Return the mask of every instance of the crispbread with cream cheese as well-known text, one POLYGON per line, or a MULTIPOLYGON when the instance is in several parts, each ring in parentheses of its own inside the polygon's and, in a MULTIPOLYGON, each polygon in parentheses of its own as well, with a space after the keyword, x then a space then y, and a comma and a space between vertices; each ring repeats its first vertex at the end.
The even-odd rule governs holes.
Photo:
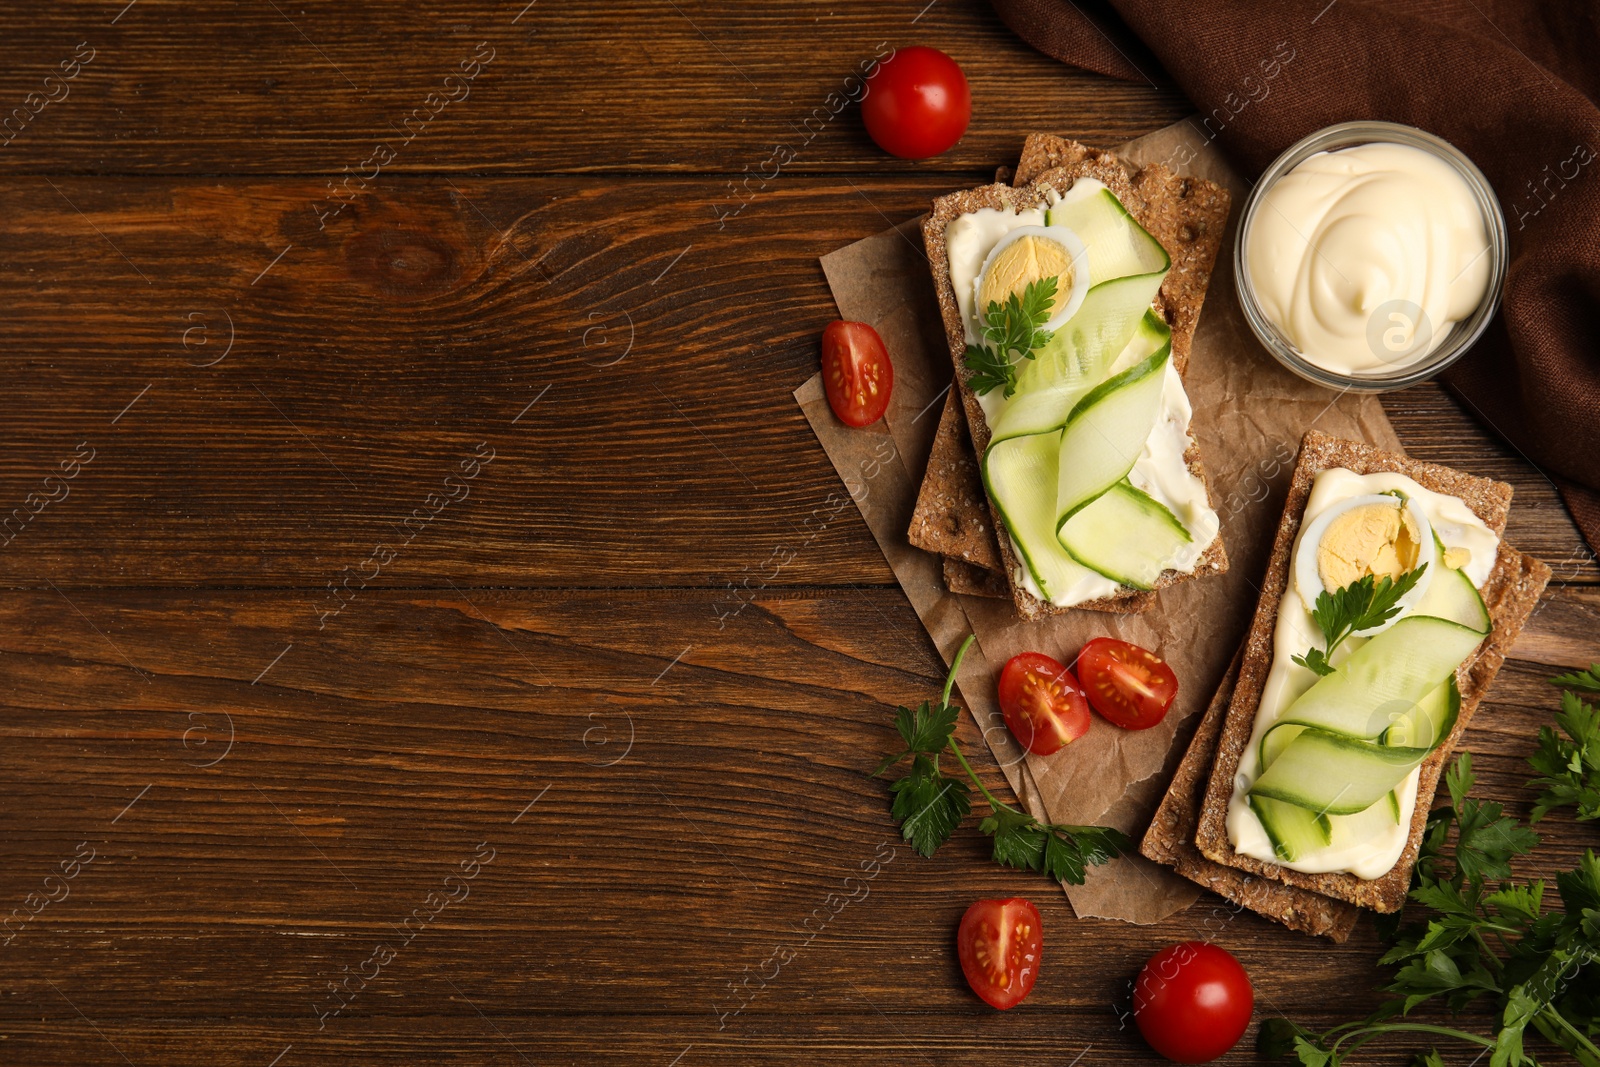
POLYGON ((1288 584, 1294 543, 1316 473, 1339 466, 1360 474, 1388 471, 1403 474, 1426 488, 1460 498, 1497 536, 1503 534, 1512 493, 1509 485, 1310 430, 1303 440, 1255 615, 1246 640, 1240 672, 1216 746, 1210 777, 1195 834, 1195 844, 1206 859, 1227 867, 1379 912, 1394 912, 1404 905, 1432 799, 1445 764, 1552 574, 1546 565, 1500 542, 1498 557, 1482 592, 1493 626, 1475 658, 1457 673, 1462 705, 1454 729, 1422 764, 1409 839, 1394 868, 1378 879, 1366 880, 1347 873, 1309 874, 1235 853, 1226 833, 1226 814, 1240 758, 1253 733, 1254 721, 1274 654, 1274 638, 1279 604, 1288 584))
MULTIPOLYGON (((950 280, 944 235, 946 225, 961 215, 985 207, 1015 210, 1044 203, 1046 186, 1064 192, 1079 177, 1094 177, 1111 189, 1131 215, 1167 249, 1172 264, 1154 305, 1173 329, 1173 363, 1180 375, 1186 370, 1190 342, 1228 211, 1228 193, 1211 182, 1177 177, 1158 165, 1135 170, 1113 155, 1057 138, 1030 138, 1017 178, 1030 184, 1017 188, 994 184, 940 198, 922 228, 974 454, 982 454, 990 435, 976 396, 966 384, 970 373, 964 366, 965 330, 950 280), (1027 168, 1028 161, 1052 152, 1066 164, 1036 174, 1027 168)), ((940 524, 971 530, 988 525, 990 536, 1002 526, 990 500, 987 524, 968 512, 936 514, 922 503, 976 498, 970 481, 964 487, 943 479, 962 476, 962 464, 930 464, 909 535, 912 543, 924 548, 949 542, 926 535, 940 524)), ((995 547, 1019 614, 1026 619, 1069 611, 1033 597, 1015 580, 1019 563, 1007 538, 998 538, 995 547)), ((1072 607, 1123 612, 1144 610, 1154 603, 1154 593, 1128 589, 1072 607)), ((1155 587, 1226 570, 1226 555, 1219 536, 1204 552, 1191 575, 1165 571, 1155 587)), ((1183 459, 1212 495, 1195 446, 1191 443, 1183 459)), ((968 456, 967 475, 981 488, 975 461, 968 456)), ((967 551, 950 552, 976 564, 970 544, 967 551)))

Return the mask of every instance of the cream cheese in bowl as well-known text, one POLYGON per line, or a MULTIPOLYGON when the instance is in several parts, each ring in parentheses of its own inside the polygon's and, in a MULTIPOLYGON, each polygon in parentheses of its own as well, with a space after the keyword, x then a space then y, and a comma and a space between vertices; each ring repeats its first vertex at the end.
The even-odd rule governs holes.
POLYGON ((1434 349, 1452 326, 1476 309, 1487 291, 1489 270, 1487 229, 1471 190, 1458 171, 1434 155, 1400 143, 1371 143, 1309 156, 1266 192, 1246 250, 1257 297, 1263 310, 1307 358, 1329 370, 1345 374, 1413 363, 1434 349))
POLYGON ((1285 153, 1262 178, 1247 203, 1236 253, 1241 302, 1254 330, 1266 346, 1291 369, 1323 384, 1370 389, 1398 388, 1430 376, 1464 352, 1483 331, 1497 306, 1507 260, 1503 215, 1486 180, 1473 164, 1447 143, 1422 131, 1387 122, 1345 123, 1316 133, 1285 153))

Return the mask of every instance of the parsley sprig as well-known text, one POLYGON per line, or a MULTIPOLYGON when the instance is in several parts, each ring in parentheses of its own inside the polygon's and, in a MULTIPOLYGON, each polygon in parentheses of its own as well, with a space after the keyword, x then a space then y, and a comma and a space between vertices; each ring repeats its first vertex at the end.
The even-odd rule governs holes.
POLYGON ((1552 684, 1567 688, 1591 692, 1600 692, 1600 663, 1593 663, 1586 670, 1576 671, 1558 676, 1551 679, 1552 684))
POLYGON ((1050 277, 1029 282, 1020 296, 1013 291, 1004 303, 991 301, 985 310, 984 323, 980 332, 985 343, 966 347, 964 358, 966 366, 975 372, 968 384, 980 396, 1003 386, 1006 398, 1013 396, 1017 387, 1016 358, 1032 359, 1034 351, 1050 342, 1052 331, 1044 329, 1057 291, 1057 278, 1050 277))
POLYGON ((1390 620, 1400 611, 1399 601, 1414 588, 1428 564, 1424 564, 1393 579, 1386 576, 1380 579, 1369 574, 1334 592, 1323 590, 1318 595, 1311 615, 1323 634, 1324 647, 1293 656, 1293 662, 1310 669, 1322 677, 1334 671, 1329 661, 1336 648, 1353 633, 1370 629, 1390 620))
MULTIPOLYGON (((1544 881, 1513 882, 1511 862, 1537 848, 1540 837, 1505 814, 1501 804, 1469 797, 1474 782, 1470 754, 1463 752, 1445 778, 1452 803, 1431 812, 1413 877, 1410 901, 1423 910, 1422 921, 1401 928, 1398 914, 1380 929, 1394 944, 1379 962, 1398 967, 1385 990, 1392 996, 1369 1018, 1316 1033, 1285 1019, 1268 1019, 1261 1027, 1258 1048, 1268 1056, 1293 1054, 1304 1067, 1339 1067, 1371 1040, 1406 1033, 1463 1041, 1488 1053, 1490 1067, 1528 1067, 1536 1062, 1523 1045, 1530 1028, 1559 1047, 1584 1067, 1600 1067, 1600 1050, 1591 1037, 1600 1031, 1600 859, 1587 850, 1575 869, 1559 873, 1555 878, 1556 902, 1547 902, 1544 881), (1454 1014, 1486 998, 1500 1023, 1494 1035, 1484 1035, 1408 1019, 1412 1010, 1427 1002, 1440 1002, 1454 1014), (1454 852, 1446 853, 1453 834, 1454 852)), ((1427 1067, 1443 1067, 1443 1060, 1435 1049, 1415 1061, 1427 1067)))
POLYGON ((969 635, 952 662, 938 703, 896 709, 896 727, 906 747, 883 761, 873 773, 874 777, 911 757, 909 772, 891 784, 892 814, 900 825, 904 840, 927 858, 949 839, 971 809, 971 781, 988 805, 991 813, 979 823, 979 831, 993 838, 993 859, 1007 866, 1044 872, 1057 880, 1082 885, 1087 867, 1102 864, 1132 849, 1132 841, 1113 828, 1043 823, 1028 813, 999 801, 978 778, 953 735, 960 710, 949 702, 958 669, 974 639, 969 635), (940 759, 948 752, 965 772, 966 780, 943 772, 940 759))
MULTIPOLYGON (((1530 821, 1537 822, 1552 809, 1568 805, 1576 806, 1578 821, 1600 820, 1600 709, 1582 700, 1573 692, 1563 691, 1561 711, 1554 717, 1565 738, 1548 726, 1541 727, 1538 749, 1528 761, 1541 776, 1527 783, 1542 790, 1530 816, 1530 821)), ((1586 671, 1563 675, 1550 680, 1560 687, 1600 690, 1600 664, 1594 664, 1586 671)))

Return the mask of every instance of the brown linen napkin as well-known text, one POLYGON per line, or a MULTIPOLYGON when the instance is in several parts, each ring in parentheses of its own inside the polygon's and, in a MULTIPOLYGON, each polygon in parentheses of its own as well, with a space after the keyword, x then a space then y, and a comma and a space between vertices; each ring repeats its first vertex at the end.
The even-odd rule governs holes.
POLYGON ((1180 5, 1149 0, 1110 0, 1086 10, 1073 0, 991 0, 1001 18, 1034 47, 1064 62, 1127 80, 1148 80, 1144 58, 1153 53, 1201 112, 1193 123, 1201 138, 1219 140, 1249 175, 1257 174, 1289 145, 1321 127, 1353 119, 1383 119, 1425 128, 1459 146, 1490 178, 1507 217, 1512 257, 1501 313, 1475 348, 1444 375, 1444 381, 1482 423, 1506 439, 1557 484, 1591 547, 1600 550, 1600 258, 1600 57, 1600 3, 1590 0, 1553 4, 1527 0, 1438 0, 1421 8, 1356 0, 1202 0, 1180 5))

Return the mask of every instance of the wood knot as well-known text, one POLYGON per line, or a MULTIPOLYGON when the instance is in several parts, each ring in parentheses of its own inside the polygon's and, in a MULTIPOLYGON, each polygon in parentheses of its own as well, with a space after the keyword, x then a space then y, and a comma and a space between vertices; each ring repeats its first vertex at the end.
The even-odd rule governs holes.
POLYGON ((412 231, 385 229, 356 235, 347 245, 347 264, 357 280, 399 299, 421 299, 450 289, 459 279, 462 273, 457 254, 447 243, 430 234, 412 231))

